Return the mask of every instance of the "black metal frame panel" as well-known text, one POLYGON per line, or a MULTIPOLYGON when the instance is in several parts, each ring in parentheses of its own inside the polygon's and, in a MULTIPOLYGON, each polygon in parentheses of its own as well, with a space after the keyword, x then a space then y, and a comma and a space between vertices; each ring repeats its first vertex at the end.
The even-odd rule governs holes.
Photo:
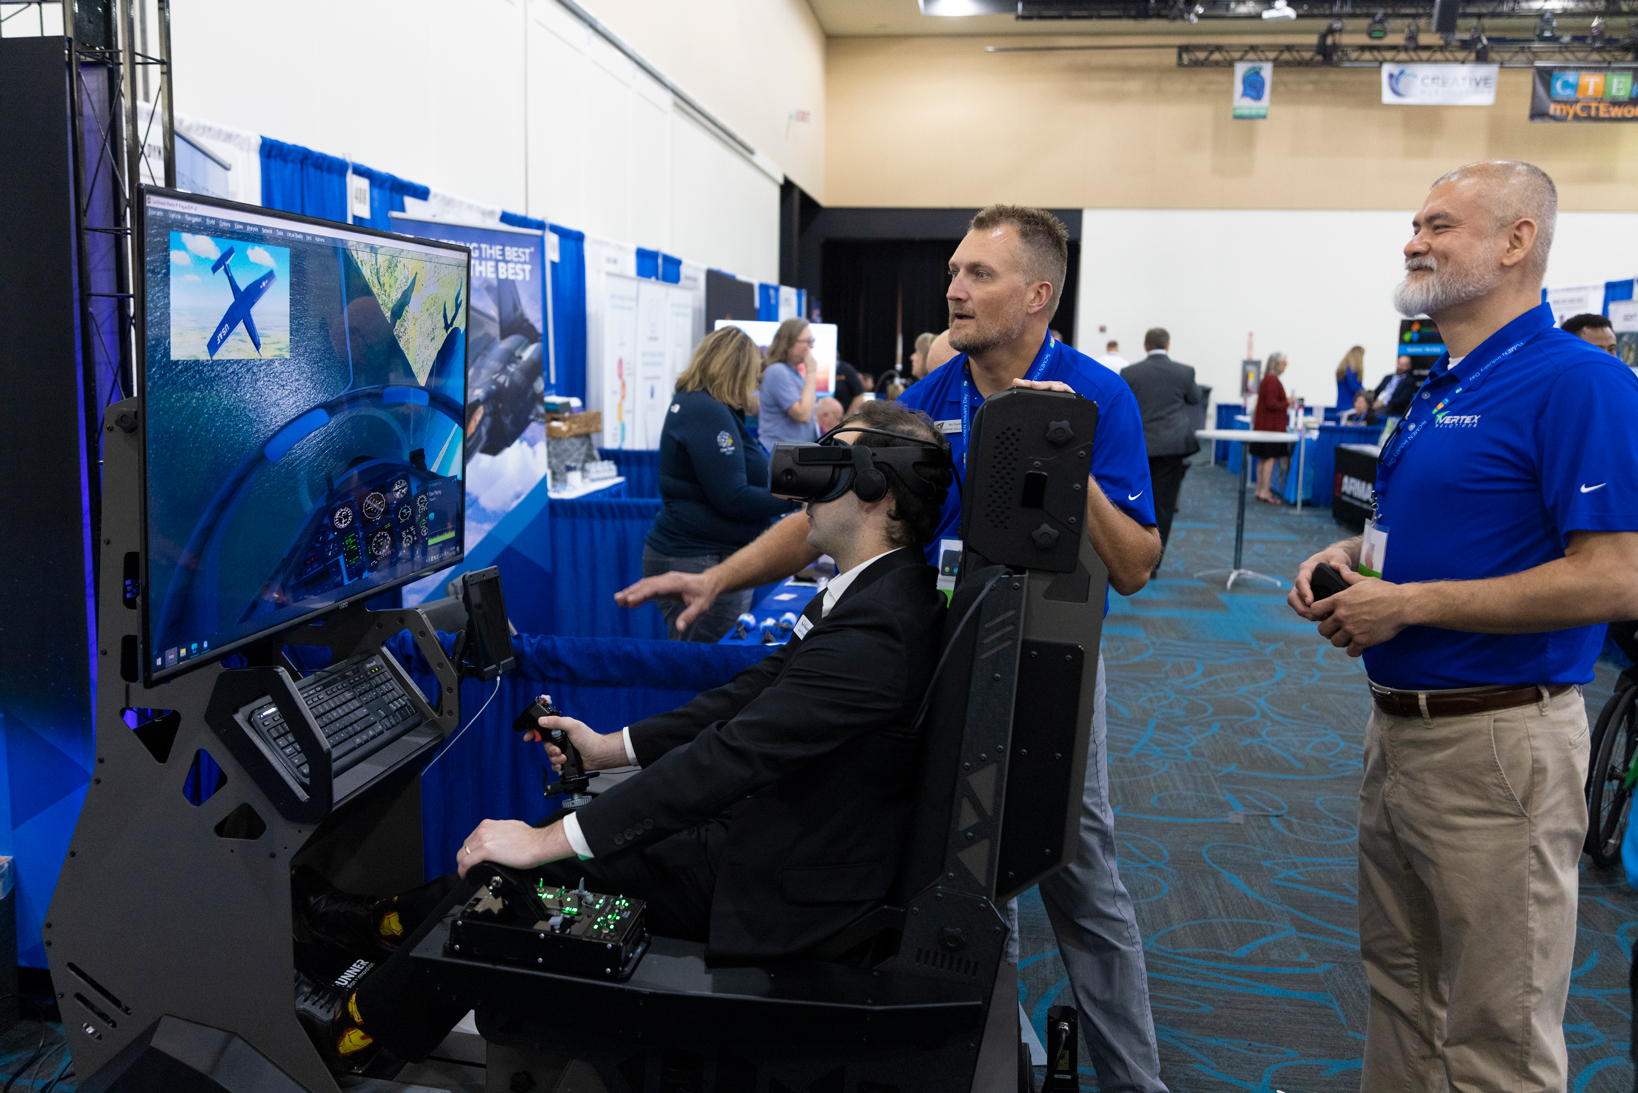
MULTIPOLYGON (((374 613, 360 604, 245 649, 248 667, 231 669, 216 661, 150 688, 121 651, 136 649, 141 613, 123 586, 125 558, 140 549, 138 402, 131 399, 112 408, 105 431, 103 550, 99 602, 96 767, 46 922, 45 942, 76 1073, 94 1076, 166 1016, 234 1034, 303 1088, 331 1093, 337 1086, 294 1015, 290 870, 308 863, 338 886, 355 891, 399 892, 423 881, 419 769, 458 720, 458 673, 437 642, 436 629, 459 630, 459 601, 374 613), (328 646, 338 662, 354 652, 371 651, 406 629, 429 661, 441 691, 422 711, 429 723, 334 779, 330 776, 328 751, 294 688, 282 644, 328 646), (313 777, 303 801, 230 716, 235 703, 270 693, 312 737, 304 741, 313 777), (226 778, 220 789, 196 807, 183 793, 184 781, 197 751, 208 751, 226 778), (124 720, 127 710, 153 719, 134 731, 124 720), (246 838, 246 807, 260 820, 260 833, 246 838)), ((385 658, 412 695, 420 694, 391 658, 385 658)))

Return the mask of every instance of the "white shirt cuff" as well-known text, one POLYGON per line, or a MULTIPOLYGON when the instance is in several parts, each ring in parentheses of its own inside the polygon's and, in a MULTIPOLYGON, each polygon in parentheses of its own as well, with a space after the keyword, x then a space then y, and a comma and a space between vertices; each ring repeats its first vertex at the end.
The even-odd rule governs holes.
POLYGON ((571 812, 561 821, 564 833, 571 847, 578 857, 583 860, 592 859, 594 856, 587 843, 579 825, 577 815, 571 812))
POLYGON ((637 766, 638 762, 629 732, 629 726, 621 729, 626 756, 628 761, 628 765, 637 766))

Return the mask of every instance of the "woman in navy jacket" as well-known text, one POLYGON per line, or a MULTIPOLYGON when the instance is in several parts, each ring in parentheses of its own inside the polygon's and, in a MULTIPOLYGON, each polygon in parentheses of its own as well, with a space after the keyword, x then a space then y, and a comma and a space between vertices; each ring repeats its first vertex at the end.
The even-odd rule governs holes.
MULTIPOLYGON (((737 328, 726 327, 709 334, 698 347, 688 368, 679 376, 659 441, 659 490, 664 504, 644 542, 643 575, 647 577, 670 571, 700 573, 755 539, 773 518, 790 510, 791 503, 770 494, 769 458, 745 425, 745 412, 756 407, 762 369, 762 354, 750 337, 737 328)), ((751 590, 722 597, 682 632, 673 623, 684 605, 674 600, 659 600, 670 638, 714 643, 732 628, 738 615, 751 608, 751 590)))

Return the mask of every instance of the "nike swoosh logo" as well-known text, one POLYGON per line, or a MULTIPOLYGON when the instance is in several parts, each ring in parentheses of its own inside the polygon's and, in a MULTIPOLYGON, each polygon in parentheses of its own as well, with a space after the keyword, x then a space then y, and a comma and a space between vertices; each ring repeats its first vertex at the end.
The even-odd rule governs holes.
POLYGON ((1604 487, 1608 483, 1601 483, 1591 487, 1584 485, 1580 487, 1580 492, 1584 494, 1604 487))
POLYGON ((1142 495, 1144 491, 1140 491, 1135 494, 1129 495, 1128 500, 1131 501, 1135 500, 1142 495))

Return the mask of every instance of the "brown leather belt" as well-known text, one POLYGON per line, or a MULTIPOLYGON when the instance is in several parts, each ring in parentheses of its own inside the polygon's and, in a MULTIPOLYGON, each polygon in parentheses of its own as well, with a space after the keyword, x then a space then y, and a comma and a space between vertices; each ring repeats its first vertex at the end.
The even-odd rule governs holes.
MULTIPOLYGON (((1455 693, 1431 692, 1425 694, 1425 716, 1432 717, 1471 715, 1508 709, 1540 702, 1540 689, 1533 684, 1495 687, 1455 693)), ((1418 692, 1383 690, 1372 685, 1371 691, 1375 705, 1385 713, 1401 717, 1424 717, 1423 694, 1418 692)), ((1569 684, 1547 686, 1548 696, 1557 696, 1571 689, 1569 684)))

